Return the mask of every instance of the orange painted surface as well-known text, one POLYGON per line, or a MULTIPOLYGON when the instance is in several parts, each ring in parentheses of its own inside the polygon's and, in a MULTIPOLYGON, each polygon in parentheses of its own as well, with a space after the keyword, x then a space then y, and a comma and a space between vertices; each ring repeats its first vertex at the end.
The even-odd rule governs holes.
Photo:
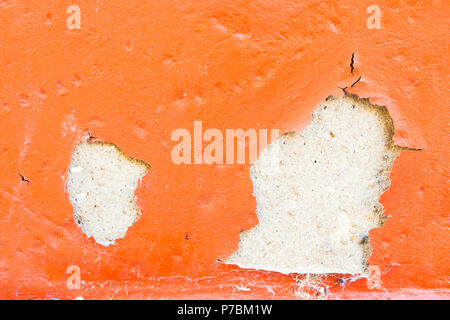
POLYGON ((281 132, 301 130, 310 123, 312 109, 329 95, 342 95, 341 87, 348 86, 361 75, 363 79, 348 92, 371 98, 372 103, 386 105, 394 120, 397 144, 424 150, 403 152, 394 163, 391 188, 380 198, 388 218, 384 227, 370 232, 370 244, 374 249, 369 263, 380 268, 383 289, 368 289, 364 278, 341 287, 338 280, 344 275, 330 275, 325 281, 330 285, 328 298, 449 297, 449 128, 449 35, 450 5, 448 1, 375 1, 381 9, 382 30, 368 30, 366 9, 373 1, 132 1, 72 1, 81 7, 81 30, 67 30, 66 25, 68 1, 21 1, 1 0, 0 8, 0 298, 16 299, 55 298, 240 298, 295 299, 296 275, 243 269, 218 263, 237 249, 240 231, 258 224, 248 165, 173 165, 169 154, 176 142, 170 141, 171 132, 177 128, 186 128, 193 132, 193 120, 202 120, 204 128, 230 129, 239 128, 278 128, 281 132), (152 168, 136 192, 142 216, 114 246, 104 247, 87 238, 73 221, 73 210, 65 188, 73 148, 86 137, 87 128, 98 140, 115 143, 128 155, 149 162, 152 168), (76 264, 81 268, 82 289, 68 290, 66 268, 76 264), (354 74, 349 73, 351 52, 356 52, 354 74), (20 181, 19 172, 32 182, 20 181))

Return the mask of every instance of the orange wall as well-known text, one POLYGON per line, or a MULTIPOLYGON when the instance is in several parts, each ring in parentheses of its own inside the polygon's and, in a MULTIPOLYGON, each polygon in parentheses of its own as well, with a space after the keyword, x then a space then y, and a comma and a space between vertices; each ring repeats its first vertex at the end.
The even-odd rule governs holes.
POLYGON ((362 75, 362 80, 349 91, 388 108, 394 120, 397 144, 423 149, 419 151, 405 151, 394 163, 391 188, 380 198, 388 216, 384 228, 370 231, 370 243, 374 250, 369 262, 380 268, 383 289, 368 289, 364 278, 341 287, 338 279, 345 275, 330 275, 324 280, 329 286, 329 298, 391 298, 420 296, 449 297, 449 140, 449 33, 450 5, 448 1, 196 1, 102 1, 74 0, 20 1, 0 0, 0 297, 13 299, 64 298, 295 298, 296 276, 270 272, 246 270, 218 263, 237 249, 240 231, 257 224, 248 165, 173 165, 169 153, 176 143, 169 140, 175 128, 193 129, 193 120, 203 120, 203 128, 278 128, 282 132, 303 129, 309 122, 312 109, 329 95, 342 95, 341 87, 348 86, 362 75), (87 129, 100 140, 117 144, 127 154, 151 163, 152 169, 136 192, 142 216, 114 246, 104 247, 87 238, 73 221, 73 210, 65 188, 72 151, 85 136, 87 129), (381 8, 382 30, 368 30, 366 8, 373 3, 381 8), (66 9, 71 3, 81 7, 81 30, 68 30, 66 9), (71 265, 80 266, 82 282, 81 289, 68 290, 66 268, 71 265), (355 70, 352 76, 349 65, 351 53, 355 52, 355 70), (19 172, 29 179, 30 183, 20 181, 19 172))

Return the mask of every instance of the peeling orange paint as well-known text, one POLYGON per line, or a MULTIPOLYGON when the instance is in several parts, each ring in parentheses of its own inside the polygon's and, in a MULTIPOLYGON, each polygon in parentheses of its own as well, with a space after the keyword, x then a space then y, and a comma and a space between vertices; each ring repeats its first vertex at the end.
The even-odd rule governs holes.
POLYGON ((379 267, 382 287, 368 289, 365 279, 343 282, 349 275, 329 275, 321 281, 328 286, 327 298, 365 298, 448 297, 450 288, 448 215, 449 115, 448 42, 450 7, 448 1, 376 1, 381 10, 382 28, 370 30, 366 27, 368 1, 202 1, 198 0, 97 2, 78 0, 82 20, 80 30, 67 30, 67 2, 53 0, 32 2, 4 0, 0 2, 0 151, 0 297, 12 299, 56 298, 238 298, 297 299, 298 274, 284 275, 272 272, 244 270, 219 262, 237 249, 240 231, 254 226, 257 222, 248 165, 175 165, 170 160, 171 132, 177 128, 191 129, 194 120, 201 120, 207 128, 278 128, 281 132, 300 131, 309 124, 312 110, 329 95, 339 95, 361 76, 361 80, 347 91, 370 99, 371 103, 387 106, 396 127, 395 144, 423 150, 403 152, 394 163, 390 189, 380 198, 388 216, 384 227, 370 231, 370 244, 374 248, 369 264, 379 267), (143 179, 137 194, 142 216, 114 246, 104 247, 87 238, 75 223, 66 185, 72 151, 88 131, 100 141, 118 144, 126 154, 152 164, 152 169, 143 179), (70 265, 80 266, 81 289, 68 289, 66 272, 70 265), (353 75, 350 71, 350 58, 355 51, 353 75), (21 181, 20 173, 31 182, 21 181))

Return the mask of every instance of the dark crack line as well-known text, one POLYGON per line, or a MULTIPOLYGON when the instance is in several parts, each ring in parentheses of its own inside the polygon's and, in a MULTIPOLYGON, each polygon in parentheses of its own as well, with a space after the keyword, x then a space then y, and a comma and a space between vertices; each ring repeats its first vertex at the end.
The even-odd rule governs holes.
POLYGON ((23 175, 19 173, 18 175, 21 177, 21 181, 23 181, 29 183, 30 183, 30 180, 29 180, 23 176, 23 175))
POLYGON ((353 74, 354 68, 354 62, 355 52, 353 52, 351 58, 350 69, 351 67, 351 74, 353 74))
POLYGON ((346 86, 346 87, 341 88, 343 87, 337 87, 342 90, 343 90, 344 94, 347 95, 348 95, 348 92, 345 90, 349 88, 346 86))
POLYGON ((361 80, 362 76, 360 76, 351 86, 351 88, 355 85, 361 80))
POLYGON ((92 140, 98 138, 93 136, 92 136, 90 132, 88 130, 87 134, 88 132, 88 139, 86 141, 89 143, 91 143, 92 140))

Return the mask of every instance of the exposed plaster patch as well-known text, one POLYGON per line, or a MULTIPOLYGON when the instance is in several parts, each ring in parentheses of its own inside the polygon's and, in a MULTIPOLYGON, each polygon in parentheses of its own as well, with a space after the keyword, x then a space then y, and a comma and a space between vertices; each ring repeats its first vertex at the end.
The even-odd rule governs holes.
POLYGON ((331 96, 314 110, 311 124, 300 133, 293 132, 285 134, 266 147, 250 170, 257 206, 258 225, 251 229, 242 231, 238 250, 227 259, 226 263, 239 265, 244 268, 264 269, 286 273, 336 273, 367 274, 367 260, 371 253, 368 234, 371 229, 383 226, 385 218, 382 205, 378 202, 381 195, 390 185, 389 177, 394 159, 405 148, 394 145, 392 138, 394 134, 393 122, 385 107, 370 104, 368 99, 361 99, 352 94, 336 98, 331 96))
POLYGON ((134 193, 140 179, 146 174, 150 167, 146 162, 126 156, 115 144, 99 142, 82 142, 74 150, 70 167, 67 185, 70 200, 74 208, 74 219, 88 237, 93 237, 97 243, 106 246, 113 244, 116 239, 124 237, 129 227, 135 223, 140 216, 140 212, 136 204, 136 198, 134 193))

